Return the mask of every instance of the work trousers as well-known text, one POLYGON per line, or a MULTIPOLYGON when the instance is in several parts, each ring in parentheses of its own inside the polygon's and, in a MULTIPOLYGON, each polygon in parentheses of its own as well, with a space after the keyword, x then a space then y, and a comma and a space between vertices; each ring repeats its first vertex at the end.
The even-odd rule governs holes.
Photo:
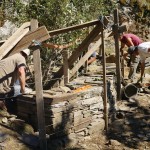
POLYGON ((7 93, 0 93, 0 99, 3 99, 13 97, 15 97, 22 94, 20 92, 21 89, 20 84, 18 79, 11 88, 11 90, 7 93))
POLYGON ((139 64, 140 60, 140 56, 131 56, 131 60, 129 73, 128 78, 134 80, 135 79, 136 71, 137 73, 137 68, 139 64))

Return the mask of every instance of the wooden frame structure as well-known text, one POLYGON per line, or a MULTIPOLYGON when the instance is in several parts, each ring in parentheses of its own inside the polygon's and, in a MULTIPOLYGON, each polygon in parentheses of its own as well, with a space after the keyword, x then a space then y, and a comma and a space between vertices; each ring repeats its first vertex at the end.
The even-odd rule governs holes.
MULTIPOLYGON (((37 40, 41 42, 42 42, 50 38, 54 35, 55 35, 91 26, 95 26, 94 28, 89 34, 82 42, 73 52, 71 56, 68 59, 68 54, 65 52, 63 52, 64 58, 63 57, 64 64, 53 77, 54 79, 57 78, 61 79, 64 74, 64 82, 65 84, 69 82, 69 80, 87 60, 90 56, 95 50, 96 49, 101 46, 102 50, 103 64, 103 70, 104 104, 104 110, 105 124, 106 132, 108 129, 108 123, 107 100, 107 92, 106 73, 105 50, 104 43, 104 39, 113 34, 111 33, 106 33, 106 35, 104 35, 104 29, 106 25, 107 27, 108 21, 106 17, 104 17, 103 20, 96 20, 79 25, 77 25, 69 27, 62 29, 50 31, 48 32, 44 26, 42 27, 38 27, 38 22, 35 20, 33 20, 24 24, 7 40, 4 43, 0 48, 0 59, 4 58, 22 50, 22 49, 27 48, 31 44, 32 40, 37 40), (93 48, 86 53, 72 69, 72 66, 84 50, 88 49, 89 44, 96 38, 100 33, 101 38, 96 43, 93 48), (70 69, 70 74, 69 72, 70 69)), ((40 148, 43 150, 47 150, 46 137, 45 129, 44 110, 43 94, 42 79, 41 69, 40 52, 40 47, 36 46, 33 50, 34 50, 33 55, 35 75, 36 97, 37 108, 38 122, 39 130, 40 148)), ((120 82, 121 75, 120 74, 120 55, 118 37, 119 30, 125 31, 124 27, 119 27, 118 22, 118 12, 116 9, 114 12, 114 26, 113 31, 115 39, 116 58, 117 56, 116 63, 117 85, 117 100, 120 100, 121 83, 120 82)), ((55 84, 56 80, 51 80, 46 87, 46 90, 50 88, 55 84)))
MULTIPOLYGON (((55 74, 53 78, 51 79, 56 79, 56 78, 60 80, 65 73, 67 75, 63 78, 65 78, 69 77, 70 78, 72 77, 91 55, 95 50, 97 48, 101 45, 101 41, 97 42, 93 48, 94 49, 89 50, 84 57, 82 57, 78 63, 73 67, 75 68, 71 68, 72 66, 79 57, 84 51, 88 49, 89 44, 100 34, 102 26, 100 20, 96 20, 94 21, 89 22, 79 25, 77 25, 69 27, 62 29, 51 31, 49 32, 50 36, 56 35, 59 34, 64 33, 78 29, 82 29, 83 28, 95 25, 94 29, 89 33, 89 34, 76 49, 75 48, 72 54, 68 59, 68 69, 66 69, 65 70, 70 70, 70 74, 68 75, 69 74, 62 72, 64 71, 63 67, 64 69, 64 65, 66 67, 65 63, 55 74)), ((46 85, 45 89, 49 89, 55 85, 56 81, 57 80, 52 80, 46 85)), ((104 23, 106 27, 108 23, 108 21, 106 17, 105 16, 104 23)))

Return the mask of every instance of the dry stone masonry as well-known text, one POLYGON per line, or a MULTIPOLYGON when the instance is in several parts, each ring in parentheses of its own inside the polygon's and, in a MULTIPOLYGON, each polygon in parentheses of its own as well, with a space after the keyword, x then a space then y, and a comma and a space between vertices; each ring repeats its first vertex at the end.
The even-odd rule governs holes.
MULTIPOLYGON (((104 110, 103 101, 103 92, 102 75, 95 75, 93 76, 83 76, 76 79, 70 83, 65 87, 61 87, 49 90, 44 92, 45 113, 46 131, 49 136, 52 145, 49 147, 54 147, 55 144, 61 146, 65 139, 65 146, 68 142, 72 144, 76 143, 80 140, 93 135, 103 132, 105 126, 105 122, 103 116, 103 108, 104 110)), ((18 97, 17 102, 17 106, 18 116, 26 121, 30 124, 38 131, 38 127, 36 109, 35 94, 31 95, 26 95, 18 97)), ((108 75, 107 78, 108 104, 109 110, 115 109, 115 100, 116 94, 114 84, 113 85, 114 80, 113 75, 108 75)))

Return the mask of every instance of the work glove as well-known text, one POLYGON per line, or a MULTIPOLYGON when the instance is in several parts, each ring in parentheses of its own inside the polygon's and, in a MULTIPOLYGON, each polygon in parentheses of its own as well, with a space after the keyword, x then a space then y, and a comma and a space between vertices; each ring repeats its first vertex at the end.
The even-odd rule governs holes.
POLYGON ((30 94, 33 90, 31 88, 25 87, 25 91, 24 94, 30 94))
POLYGON ((32 42, 34 45, 35 46, 41 46, 42 44, 42 43, 36 40, 32 40, 32 42))
POLYGON ((143 80, 143 77, 140 77, 137 82, 137 83, 141 82, 142 84, 143 80))
POLYGON ((127 61, 127 67, 130 67, 131 65, 131 59, 130 57, 127 61))

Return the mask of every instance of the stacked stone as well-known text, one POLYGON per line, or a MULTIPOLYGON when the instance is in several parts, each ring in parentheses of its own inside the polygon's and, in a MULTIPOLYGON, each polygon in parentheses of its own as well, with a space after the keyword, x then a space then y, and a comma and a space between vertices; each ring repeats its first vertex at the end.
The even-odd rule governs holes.
POLYGON ((67 132, 72 133, 77 133, 77 134, 81 131, 83 136, 88 135, 91 133, 90 128, 91 130, 92 122, 97 122, 97 123, 98 124, 102 124, 98 122, 104 122, 102 118, 103 116, 103 101, 101 95, 102 91, 102 87, 93 87, 89 89, 85 91, 78 93, 76 93, 76 98, 66 100, 66 101, 61 102, 58 104, 51 105, 51 109, 53 116, 52 121, 53 125, 53 129, 58 131, 60 127, 60 129, 66 129, 67 127, 67 132), (89 127, 89 131, 88 133, 88 129, 89 127))
MULTIPOLYGON (((104 130, 105 122, 103 118, 103 108, 104 110, 103 101, 103 85, 93 83, 95 84, 91 85, 88 89, 77 92, 70 91, 70 93, 67 93, 57 94, 57 89, 54 95, 54 91, 49 91, 49 93, 53 93, 53 95, 48 95, 44 93, 44 99, 45 115, 46 131, 49 136, 51 141, 55 140, 58 142, 62 143, 62 140, 66 139, 74 141, 74 140, 78 141, 82 138, 83 139, 89 136, 100 133, 104 130)), ((19 97, 17 101, 18 105, 18 114, 20 117, 24 117, 25 120, 29 122, 34 126, 36 131, 38 129, 35 97, 30 95, 26 95, 19 97)), ((107 87, 108 95, 108 107, 116 105, 114 100, 115 94, 114 90, 115 90, 113 82, 113 77, 111 76, 112 77, 108 77, 107 87)), ((71 86, 75 86, 77 85, 73 83, 69 83, 73 85, 71 86)), ((80 81, 80 86, 84 86, 81 83, 80 81)), ((86 76, 83 80, 85 81, 86 76)), ((48 93, 48 91, 45 92, 48 93)))

